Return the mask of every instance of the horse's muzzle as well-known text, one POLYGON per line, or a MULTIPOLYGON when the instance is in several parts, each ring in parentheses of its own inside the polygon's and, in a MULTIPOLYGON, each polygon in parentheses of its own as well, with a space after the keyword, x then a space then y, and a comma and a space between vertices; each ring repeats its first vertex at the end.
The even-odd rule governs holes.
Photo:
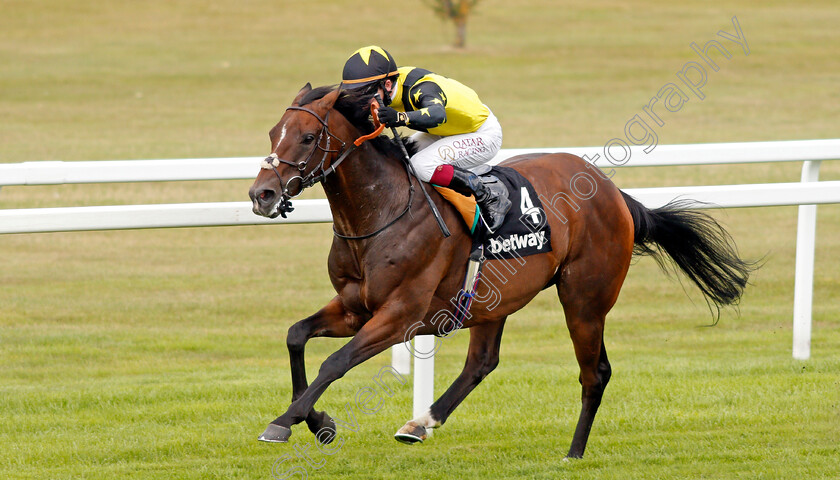
POLYGON ((271 218, 275 218, 279 215, 286 219, 286 214, 294 210, 289 197, 282 194, 278 194, 275 190, 267 188, 261 189, 252 189, 249 192, 249 197, 251 198, 253 206, 252 210, 255 214, 271 218))

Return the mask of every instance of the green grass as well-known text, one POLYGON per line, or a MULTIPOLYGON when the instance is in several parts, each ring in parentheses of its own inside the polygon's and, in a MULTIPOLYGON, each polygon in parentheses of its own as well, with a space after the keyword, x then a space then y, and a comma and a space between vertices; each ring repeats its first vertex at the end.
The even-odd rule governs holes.
MULTIPOLYGON (((131 159, 265 155, 268 132, 301 85, 336 83, 343 60, 358 46, 380 42, 402 63, 428 67, 472 85, 503 122, 506 147, 601 145, 623 132, 624 126, 686 62, 696 59, 688 44, 710 41, 736 14, 750 46, 750 56, 736 49, 708 79, 703 102, 694 99, 657 129, 660 143, 778 140, 837 137, 839 62, 836 52, 840 12, 832 2, 732 2, 725 7, 667 2, 481 2, 469 24, 469 48, 462 53, 448 47, 450 31, 426 7, 381 2, 117 2, 4 1, 0 31, 0 161, 131 159)), ((290 445, 261 445, 255 438, 288 404, 290 390, 285 335, 289 325, 323 305, 333 294, 326 273, 330 225, 303 225, 0 236, 0 478, 270 478, 275 461, 314 442, 305 427, 296 427, 290 445)), ((405 447, 390 439, 411 413, 411 386, 399 387, 375 415, 358 414, 359 431, 339 431, 346 443, 330 457, 313 450, 310 478, 648 478, 840 478, 840 275, 840 206, 819 206, 812 359, 802 362, 790 358, 796 207, 714 211, 748 258, 766 257, 737 313, 726 310, 716 328, 698 292, 664 276, 648 258, 632 267, 618 304, 607 320, 606 342, 614 372, 583 461, 563 463, 579 409, 578 371, 555 293, 545 292, 507 323, 500 365, 424 446, 405 447)), ((245 200, 249 181, 8 187, 0 189, 0 208, 139 203, 245 200)), ((614 178, 619 187, 797 181, 799 164, 620 169, 614 178)), ((331 386, 317 406, 337 416, 390 358, 381 354, 331 386)), ((467 333, 447 338, 436 362, 436 393, 441 394, 463 366, 467 333)), ((307 348, 309 376, 343 340, 315 340, 307 348)), ((821 179, 840 179, 840 164, 824 162, 821 179)))

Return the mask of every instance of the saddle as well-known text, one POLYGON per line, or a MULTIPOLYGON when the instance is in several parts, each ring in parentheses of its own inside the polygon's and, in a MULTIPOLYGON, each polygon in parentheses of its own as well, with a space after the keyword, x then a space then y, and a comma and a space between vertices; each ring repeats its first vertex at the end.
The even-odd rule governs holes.
MULTIPOLYGON (((434 185, 435 189, 451 204, 455 207, 461 215, 467 228, 474 237, 481 232, 480 211, 474 196, 465 196, 451 189, 434 185)), ((486 165, 479 165, 479 166, 468 169, 480 177, 487 188, 489 188, 494 195, 504 195, 509 197, 508 189, 504 184, 497 176, 493 174, 493 167, 486 165)))
POLYGON ((507 167, 481 165, 470 170, 481 177, 486 186, 495 194, 506 194, 513 206, 508 213, 502 226, 495 233, 490 233, 480 220, 480 210, 473 197, 465 197, 452 190, 436 187, 440 193, 458 209, 473 239, 472 251, 480 246, 484 247, 485 254, 492 258, 508 258, 521 257, 551 251, 549 224, 539 196, 529 181, 514 169, 507 167))

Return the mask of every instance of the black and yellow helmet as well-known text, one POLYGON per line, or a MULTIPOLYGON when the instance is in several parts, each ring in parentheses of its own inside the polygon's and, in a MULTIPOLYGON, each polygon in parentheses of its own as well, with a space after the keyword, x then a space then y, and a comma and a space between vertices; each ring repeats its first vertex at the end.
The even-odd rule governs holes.
POLYGON ((366 46, 355 51, 346 62, 343 69, 342 82, 345 88, 353 89, 363 87, 392 76, 398 75, 397 66, 393 57, 385 50, 377 46, 366 46))

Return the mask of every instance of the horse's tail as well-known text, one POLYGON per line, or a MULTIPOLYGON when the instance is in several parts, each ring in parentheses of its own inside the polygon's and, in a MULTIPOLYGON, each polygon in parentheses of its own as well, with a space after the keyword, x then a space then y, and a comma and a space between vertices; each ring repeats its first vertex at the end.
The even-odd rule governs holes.
POLYGON ((630 211, 634 225, 634 254, 651 255, 665 272, 669 271, 664 253, 698 286, 718 314, 724 305, 737 305, 748 282, 750 273, 757 268, 759 264, 746 261, 739 257, 734 241, 727 231, 712 217, 699 211, 686 209, 694 202, 687 200, 673 201, 662 207, 650 210, 626 193, 621 192, 630 211))

